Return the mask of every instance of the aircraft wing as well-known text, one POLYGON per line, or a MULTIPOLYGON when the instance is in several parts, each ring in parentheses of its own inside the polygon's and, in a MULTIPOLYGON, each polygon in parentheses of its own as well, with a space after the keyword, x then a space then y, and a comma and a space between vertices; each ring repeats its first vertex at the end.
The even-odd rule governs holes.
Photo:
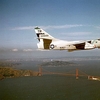
POLYGON ((72 44, 77 48, 75 49, 84 49, 85 45, 85 42, 83 42, 81 43, 72 44))
MULTIPOLYGON (((95 45, 91 43, 91 40, 86 40, 88 41, 82 41, 71 44, 72 45, 76 47, 75 51, 76 50, 85 50, 94 49, 95 47, 95 45)), ((74 49, 70 50, 67 51, 74 51, 74 49)))

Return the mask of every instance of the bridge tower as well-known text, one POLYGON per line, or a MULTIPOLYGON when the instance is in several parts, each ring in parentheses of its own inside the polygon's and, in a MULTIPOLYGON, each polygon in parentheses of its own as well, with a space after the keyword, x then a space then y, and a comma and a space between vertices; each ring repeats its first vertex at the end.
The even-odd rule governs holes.
POLYGON ((42 67, 39 67, 39 69, 38 76, 42 76, 42 67))
POLYGON ((80 78, 79 77, 79 73, 77 68, 76 70, 76 79, 80 78))

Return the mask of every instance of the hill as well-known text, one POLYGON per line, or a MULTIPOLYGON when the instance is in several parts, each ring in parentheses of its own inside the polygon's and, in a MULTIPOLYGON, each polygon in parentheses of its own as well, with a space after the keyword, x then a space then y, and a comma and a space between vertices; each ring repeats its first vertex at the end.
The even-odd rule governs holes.
POLYGON ((37 72, 30 70, 20 70, 9 67, 0 67, 0 80, 6 78, 18 77, 29 76, 38 76, 38 72, 37 72))

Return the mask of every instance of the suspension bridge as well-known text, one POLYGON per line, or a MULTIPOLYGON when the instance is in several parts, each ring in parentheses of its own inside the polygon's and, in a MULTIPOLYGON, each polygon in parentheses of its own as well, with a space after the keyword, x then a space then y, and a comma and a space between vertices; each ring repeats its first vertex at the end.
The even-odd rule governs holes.
POLYGON ((64 73, 66 72, 55 72, 49 71, 41 67, 39 67, 38 76, 49 75, 56 75, 69 76, 75 76, 77 80, 80 76, 85 76, 86 77, 90 80, 99 80, 100 82, 100 77, 96 76, 93 76, 86 73, 82 71, 77 68, 75 70, 71 71, 64 73))
POLYGON ((69 76, 76 76, 76 78, 77 80, 79 76, 89 76, 89 75, 85 73, 78 69, 78 68, 72 71, 66 72, 67 73, 63 72, 52 72, 45 69, 41 67, 39 67, 39 75, 38 73, 39 76, 46 75, 56 75, 69 76))

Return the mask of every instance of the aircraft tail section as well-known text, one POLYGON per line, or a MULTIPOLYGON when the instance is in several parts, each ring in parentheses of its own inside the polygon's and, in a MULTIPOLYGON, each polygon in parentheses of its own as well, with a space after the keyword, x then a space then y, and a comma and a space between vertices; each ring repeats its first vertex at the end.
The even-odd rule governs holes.
POLYGON ((37 37, 37 38, 39 41, 39 43, 37 43, 38 49, 49 49, 51 47, 49 47, 53 39, 54 40, 56 39, 42 29, 38 27, 36 27, 35 30, 37 37))
POLYGON ((36 27, 35 30, 38 40, 40 41, 40 39, 50 39, 51 40, 55 38, 53 37, 42 29, 38 27, 36 27))

